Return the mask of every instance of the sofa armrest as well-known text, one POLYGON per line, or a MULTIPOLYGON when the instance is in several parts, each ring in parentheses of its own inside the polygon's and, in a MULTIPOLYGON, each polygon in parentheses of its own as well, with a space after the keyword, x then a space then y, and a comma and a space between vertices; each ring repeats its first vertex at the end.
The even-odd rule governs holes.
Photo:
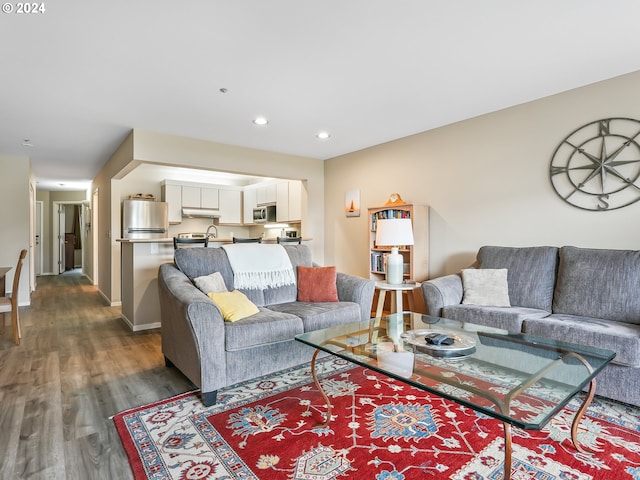
POLYGON ((442 308, 449 305, 456 305, 462 303, 463 293, 463 289, 461 277, 455 274, 445 276, 436 278, 422 283, 421 287, 426 307, 427 313, 434 316, 441 316, 442 308))
POLYGON ((368 320, 371 316, 371 311, 375 286, 375 281, 348 274, 337 272, 336 286, 337 286, 338 297, 340 301, 348 301, 360 304, 361 320, 368 320))
POLYGON ((161 317, 161 337, 163 354, 188 378, 205 393, 226 386, 225 329, 222 314, 216 304, 203 293, 173 264, 168 263, 160 266, 158 276, 161 317))

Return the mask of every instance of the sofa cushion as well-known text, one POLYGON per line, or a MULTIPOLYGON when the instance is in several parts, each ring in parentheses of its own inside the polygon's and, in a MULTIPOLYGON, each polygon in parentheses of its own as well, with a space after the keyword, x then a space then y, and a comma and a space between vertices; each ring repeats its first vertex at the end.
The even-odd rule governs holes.
POLYGON ((600 249, 589 249, 566 246, 560 250, 560 261, 556 289, 553 306, 553 313, 593 317, 630 323, 640 324, 640 251, 600 249))
POLYGON ((275 311, 284 312, 295 315, 301 318, 305 332, 341 325, 347 323, 357 322, 361 321, 360 307, 357 303, 349 302, 292 302, 287 304, 270 305, 269 308, 275 311))
POLYGON ((296 334, 303 333, 303 327, 302 320, 297 316, 264 308, 260 308, 259 313, 235 322, 225 322, 225 349, 228 351, 240 350, 273 343, 290 341, 296 334))
POLYGON ((463 294, 462 304, 466 304, 507 307, 511 306, 509 298, 507 278, 507 269, 490 269, 486 268, 479 269, 471 268, 462 270, 463 294))
POLYGON ((508 281, 510 304, 514 306, 544 310, 551 314, 557 264, 558 248, 546 246, 536 247, 516 247, 484 246, 478 251, 477 259, 480 268, 501 269, 505 267, 508 271, 508 281))
POLYGON ((297 300, 303 302, 338 302, 338 297, 336 283, 336 269, 334 266, 324 267, 313 267, 297 266, 297 279, 298 285, 297 300))
POLYGON ((506 330, 510 333, 520 333, 522 330, 522 323, 527 318, 535 318, 549 316, 548 312, 543 310, 519 307, 499 307, 489 306, 467 305, 458 304, 443 307, 442 312, 442 316, 446 318, 468 323, 487 326, 506 330))
POLYGON ((539 319, 526 319, 523 326, 523 332, 535 336, 609 350, 616 352, 613 363, 640 368, 640 326, 626 323, 596 318, 567 315, 554 314, 545 318, 539 319))

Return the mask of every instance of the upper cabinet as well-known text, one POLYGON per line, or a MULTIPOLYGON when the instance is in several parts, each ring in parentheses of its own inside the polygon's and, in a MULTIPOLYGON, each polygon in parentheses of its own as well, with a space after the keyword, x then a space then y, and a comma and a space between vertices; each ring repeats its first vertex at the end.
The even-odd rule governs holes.
POLYGON ((215 210, 220 216, 219 223, 224 224, 242 224, 241 212, 242 200, 242 191, 239 187, 198 184, 170 180, 166 180, 161 184, 162 200, 168 203, 169 219, 169 224, 178 224, 182 222, 183 208, 215 210))
POLYGON ((256 201, 257 205, 272 204, 277 203, 277 184, 274 182, 266 182, 263 184, 256 184, 256 201))
POLYGON ((173 180, 166 180, 161 183, 162 200, 169 204, 169 224, 176 224, 182 223, 183 208, 216 210, 220 217, 218 223, 232 225, 253 225, 253 208, 262 205, 276 205, 277 222, 298 223, 302 220, 302 182, 297 180, 280 180, 264 182, 243 187, 224 185, 213 185, 173 180))
POLYGON ((252 185, 244 188, 243 195, 243 224, 248 225, 254 224, 253 217, 253 210, 257 205, 257 188, 252 185))
POLYGON ((276 185, 276 216, 278 222, 300 222, 302 214, 302 186, 301 181, 296 180, 280 181, 276 185))
POLYGON ((178 224, 182 222, 182 185, 177 184, 164 181, 161 185, 162 202, 163 201, 168 203, 168 220, 170 224, 178 224))
POLYGON ((235 189, 226 189, 220 188, 218 191, 219 204, 220 220, 219 219, 220 224, 242 224, 242 213, 241 209, 242 199, 242 191, 235 189))
POLYGON ((182 185, 182 207, 193 208, 198 208, 219 209, 219 189, 217 188, 192 186, 182 185))

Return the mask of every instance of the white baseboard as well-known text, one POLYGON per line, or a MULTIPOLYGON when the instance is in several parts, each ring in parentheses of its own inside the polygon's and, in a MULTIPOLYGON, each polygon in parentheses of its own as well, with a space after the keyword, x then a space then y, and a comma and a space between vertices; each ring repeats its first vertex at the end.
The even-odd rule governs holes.
POLYGON ((160 328, 162 323, 158 322, 149 324, 135 325, 123 314, 121 314, 121 318, 126 325, 134 332, 147 330, 160 328))

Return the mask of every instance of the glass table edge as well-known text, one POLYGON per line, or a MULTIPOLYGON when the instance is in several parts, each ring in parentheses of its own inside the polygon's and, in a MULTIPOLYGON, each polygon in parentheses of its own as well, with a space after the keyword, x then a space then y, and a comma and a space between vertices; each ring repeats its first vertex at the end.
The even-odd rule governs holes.
MULTIPOLYGON (((405 377, 358 360, 352 356, 340 354, 341 350, 335 350, 327 346, 323 346, 306 339, 304 335, 309 336, 320 332, 317 330, 294 335, 295 340, 305 344, 315 349, 323 351, 361 367, 368 368, 381 374, 398 380, 419 389, 464 406, 476 411, 524 430, 540 430, 599 374, 610 362, 616 356, 615 352, 607 350, 522 334, 504 334, 505 337, 527 341, 537 341, 536 346, 541 344, 547 346, 556 348, 561 346, 567 350, 578 354, 585 353, 592 357, 599 357, 602 361, 596 366, 589 364, 594 370, 554 407, 547 412, 538 422, 524 422, 503 414, 498 411, 469 402, 463 399, 412 381, 405 377)), ((383 316, 323 329, 327 331, 333 330, 338 331, 352 325, 362 329, 367 329, 377 320, 392 317, 399 314, 392 314, 383 316)), ((421 314, 417 314, 436 319, 437 317, 421 314)), ((410 313, 416 316, 416 312, 402 312, 402 314, 410 313)))

